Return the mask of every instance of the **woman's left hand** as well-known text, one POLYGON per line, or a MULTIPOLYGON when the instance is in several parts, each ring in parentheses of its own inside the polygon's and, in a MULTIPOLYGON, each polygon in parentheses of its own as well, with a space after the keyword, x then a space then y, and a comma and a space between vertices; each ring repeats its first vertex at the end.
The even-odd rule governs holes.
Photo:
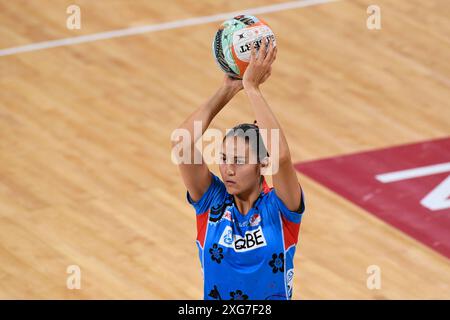
POLYGON ((240 79, 233 78, 225 74, 223 82, 223 87, 227 90, 234 94, 238 93, 239 91, 243 89, 243 87, 242 80, 240 79))
POLYGON ((271 74, 271 67, 276 58, 277 48, 273 46, 273 39, 268 40, 269 46, 267 51, 267 41, 263 38, 261 45, 258 51, 258 57, 256 54, 256 50, 254 45, 252 46, 251 51, 251 55, 250 62, 244 74, 243 79, 243 85, 246 90, 251 89, 258 88, 260 84, 266 81, 271 74))

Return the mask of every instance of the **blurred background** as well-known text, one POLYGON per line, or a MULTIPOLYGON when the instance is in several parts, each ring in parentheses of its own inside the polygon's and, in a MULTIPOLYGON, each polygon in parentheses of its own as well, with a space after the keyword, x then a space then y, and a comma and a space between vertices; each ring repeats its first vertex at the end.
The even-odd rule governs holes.
MULTIPOLYGON (((294 299, 450 299, 450 209, 447 165, 450 161, 450 2, 443 0, 343 0, 339 1, 107 0, 0 0, 0 299, 203 299, 202 276, 195 241, 196 234, 195 213, 186 200, 186 192, 176 166, 171 161, 170 135, 177 126, 221 85, 223 74, 215 63, 210 46, 219 24, 237 12, 254 14, 266 20, 275 33, 279 49, 272 75, 261 89, 284 129, 307 201, 295 261, 294 299), (405 174, 416 174, 417 179, 395 178, 393 184, 383 183, 374 176, 414 169, 405 174), (72 28, 74 11, 68 10, 71 5, 79 7, 80 28, 72 28), (80 276, 80 289, 70 289, 75 270, 80 276), (368 284, 374 271, 382 282, 375 289, 368 284), (429 193, 435 209, 420 202, 429 193), (373 25, 378 8, 378 27, 373 25)), ((211 127, 223 130, 255 119, 244 93, 239 93, 214 120, 211 127)))

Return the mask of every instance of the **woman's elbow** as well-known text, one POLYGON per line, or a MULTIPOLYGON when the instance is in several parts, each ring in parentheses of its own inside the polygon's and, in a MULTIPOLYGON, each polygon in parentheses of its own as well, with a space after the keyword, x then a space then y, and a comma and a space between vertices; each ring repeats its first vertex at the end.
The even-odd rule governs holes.
POLYGON ((278 161, 280 165, 280 166, 290 164, 292 163, 291 156, 289 153, 283 153, 285 154, 280 154, 279 157, 279 161, 278 161))

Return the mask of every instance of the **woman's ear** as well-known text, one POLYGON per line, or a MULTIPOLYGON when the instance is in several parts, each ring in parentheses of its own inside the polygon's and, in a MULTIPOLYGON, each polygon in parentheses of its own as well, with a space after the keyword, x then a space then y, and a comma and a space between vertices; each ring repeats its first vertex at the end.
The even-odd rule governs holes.
POLYGON ((261 163, 262 167, 266 167, 270 164, 270 160, 269 157, 265 156, 267 157, 264 157, 261 161, 261 163))
POLYGON ((271 172, 270 163, 270 158, 268 157, 263 157, 265 158, 261 160, 261 173, 263 176, 270 175, 271 175, 270 170, 271 172))

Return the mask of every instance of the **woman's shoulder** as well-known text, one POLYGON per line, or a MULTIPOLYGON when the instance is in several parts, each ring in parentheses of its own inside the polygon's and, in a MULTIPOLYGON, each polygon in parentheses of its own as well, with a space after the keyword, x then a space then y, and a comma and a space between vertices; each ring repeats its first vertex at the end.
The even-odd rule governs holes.
POLYGON ((225 185, 218 176, 211 172, 212 177, 211 182, 208 188, 201 197, 198 201, 193 201, 187 191, 187 199, 190 204, 196 209, 197 214, 201 214, 206 212, 209 210, 213 211, 221 206, 226 200, 228 195, 225 185))

